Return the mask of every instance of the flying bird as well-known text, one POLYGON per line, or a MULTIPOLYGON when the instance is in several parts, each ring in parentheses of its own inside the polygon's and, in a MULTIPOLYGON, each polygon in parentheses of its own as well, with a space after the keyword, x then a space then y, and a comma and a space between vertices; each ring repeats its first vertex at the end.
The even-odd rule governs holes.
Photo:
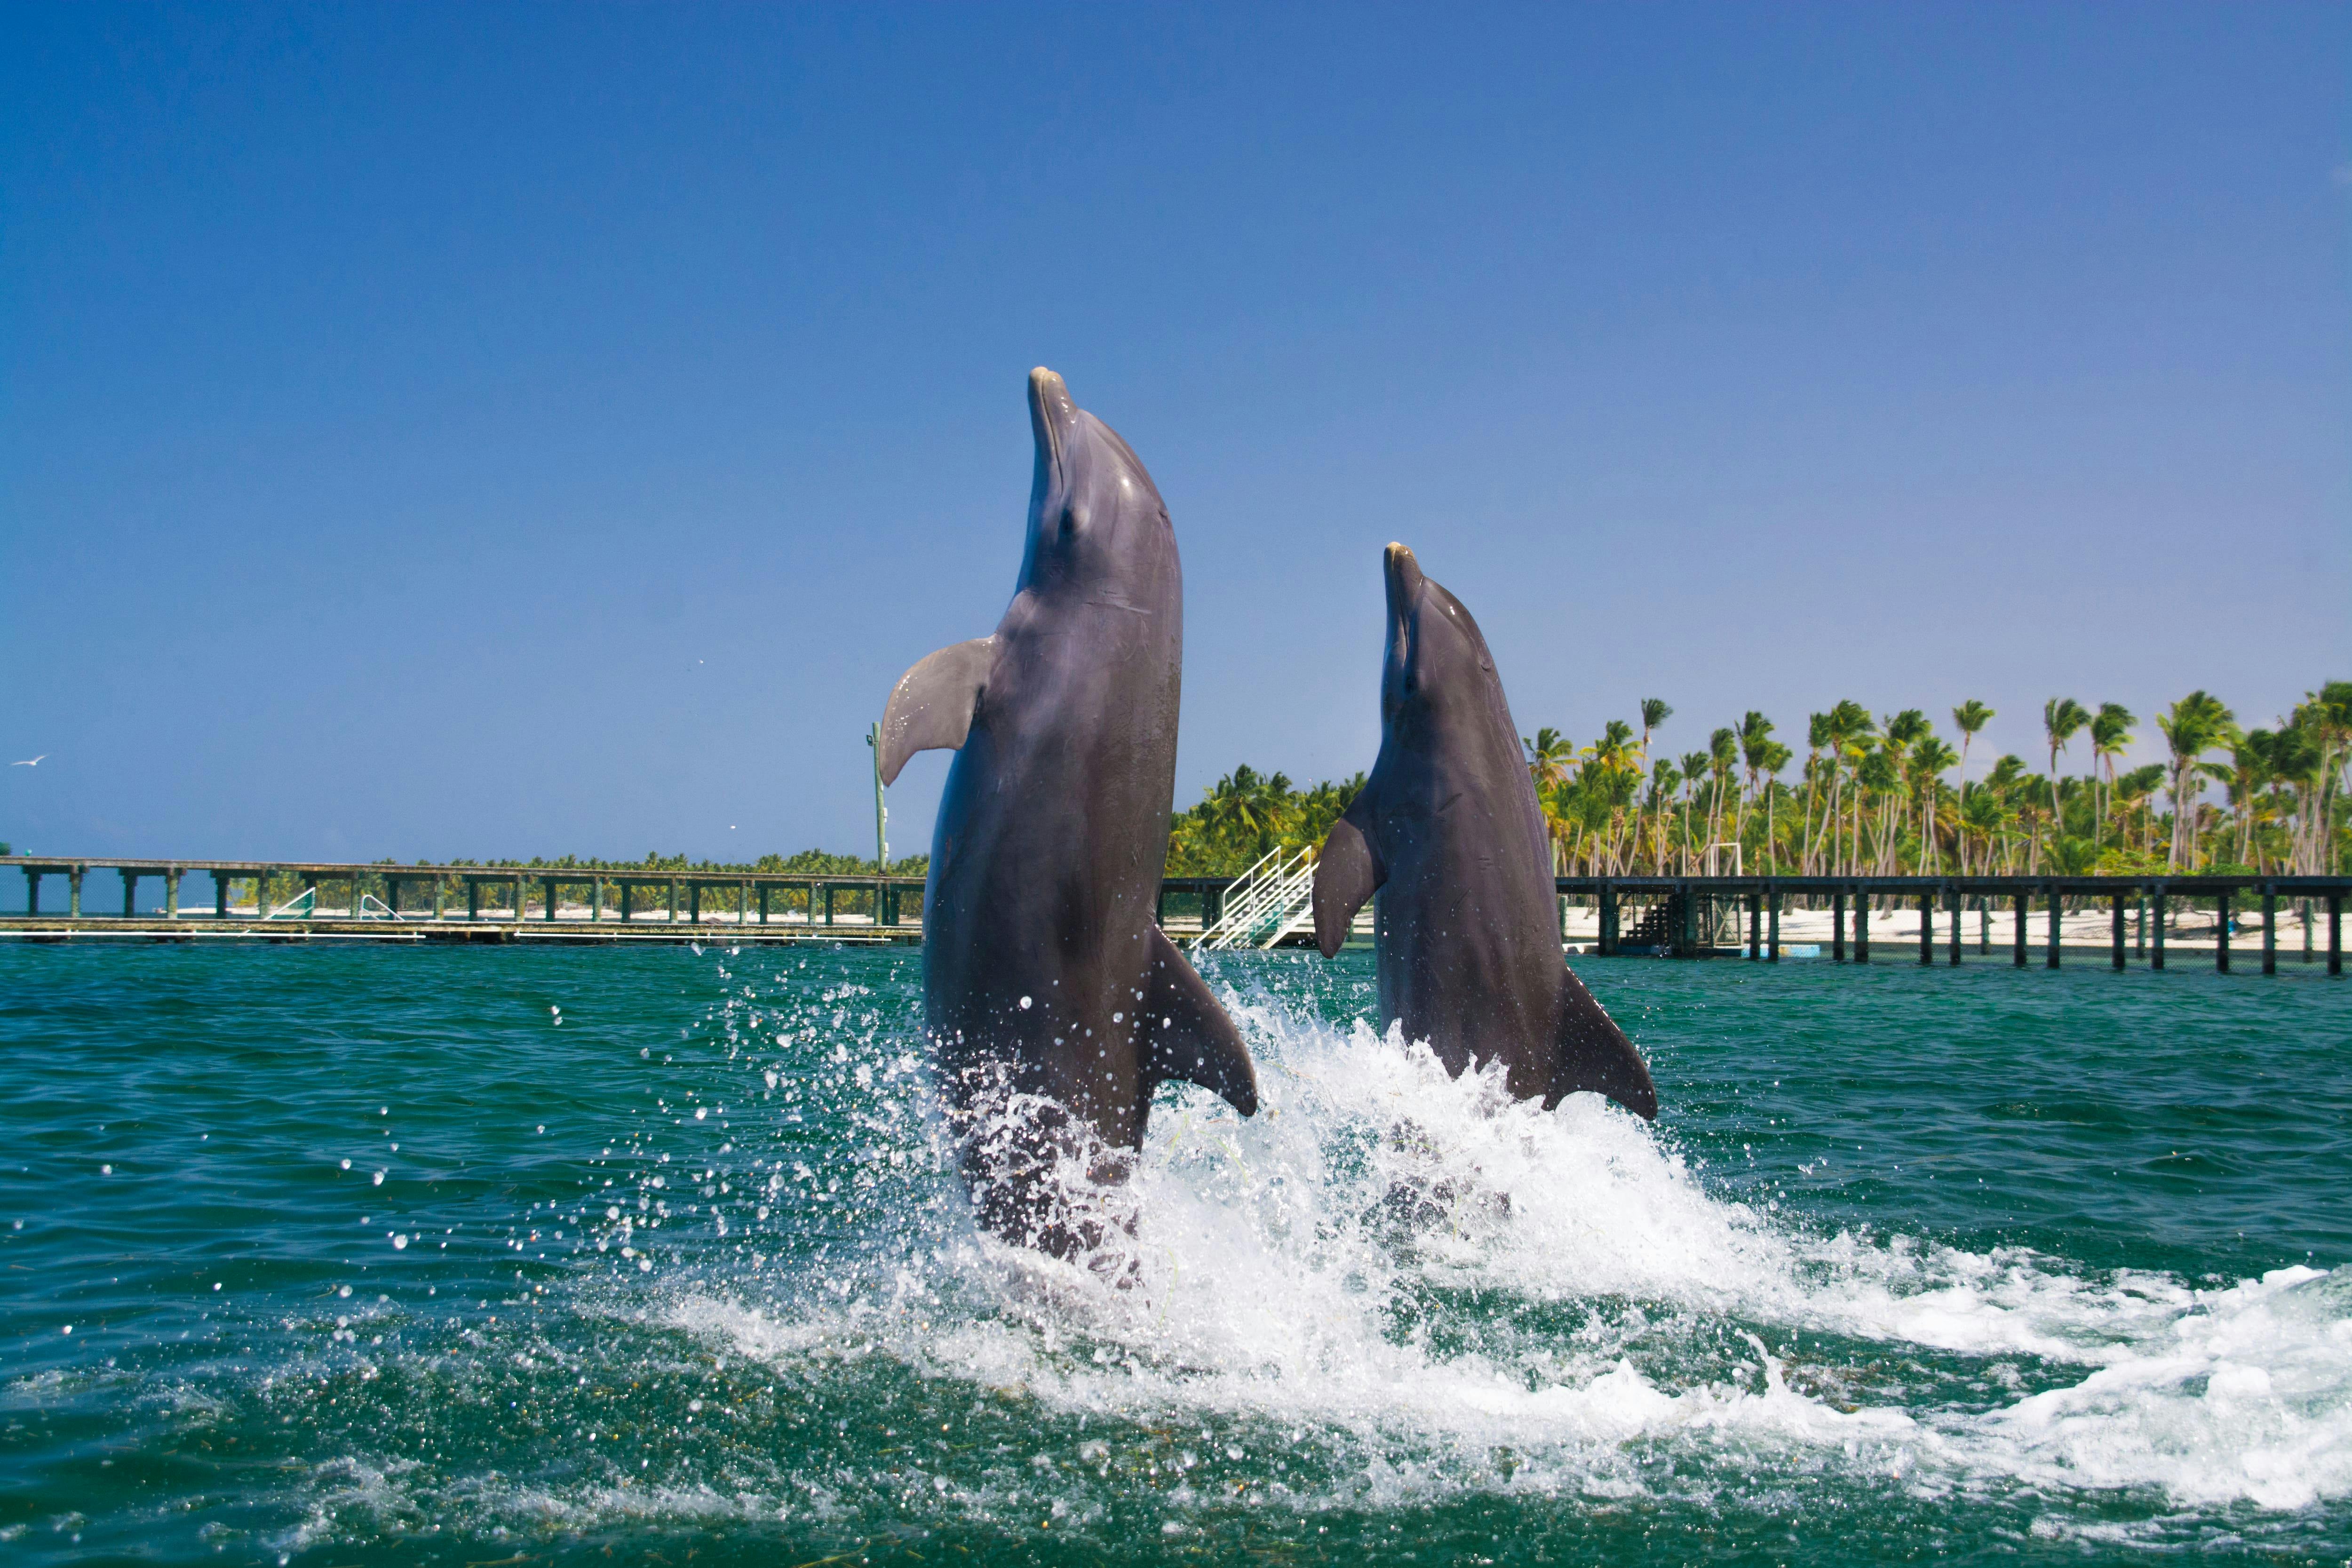
POLYGON ((35 767, 47 757, 47 753, 43 753, 34 758, 13 763, 9 765, 35 767))

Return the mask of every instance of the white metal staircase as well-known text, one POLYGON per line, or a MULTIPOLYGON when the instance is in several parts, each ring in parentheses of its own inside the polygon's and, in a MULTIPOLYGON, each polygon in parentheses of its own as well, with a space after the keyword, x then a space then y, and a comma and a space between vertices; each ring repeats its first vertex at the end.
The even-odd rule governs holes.
POLYGON ((1315 850, 1311 847, 1291 852, 1277 849, 1264 857, 1226 889, 1218 917, 1192 942, 1193 951, 1248 947, 1269 949, 1294 933, 1312 930, 1315 850))

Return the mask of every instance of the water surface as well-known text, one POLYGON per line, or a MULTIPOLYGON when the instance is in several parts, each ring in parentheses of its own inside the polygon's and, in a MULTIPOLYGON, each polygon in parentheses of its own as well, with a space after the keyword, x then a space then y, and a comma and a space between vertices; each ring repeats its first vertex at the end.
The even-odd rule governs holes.
POLYGON ((975 1237, 928 1096, 915 952, 256 947, 0 948, 0 1540, 19 1561, 555 1562, 1412 1562, 1811 1563, 1945 1557, 2132 1558, 2158 1550, 2341 1563, 2352 1542, 2352 1013, 2340 983, 2244 975, 1585 960, 1579 969, 1650 1055, 1665 1110, 1654 1128, 1583 1096, 1548 1116, 1369 1031, 1369 959, 1253 955, 1213 963, 1259 1059, 1265 1112, 1245 1122, 1201 1090, 1165 1089, 1136 1186, 1138 1282, 1124 1290, 975 1237))

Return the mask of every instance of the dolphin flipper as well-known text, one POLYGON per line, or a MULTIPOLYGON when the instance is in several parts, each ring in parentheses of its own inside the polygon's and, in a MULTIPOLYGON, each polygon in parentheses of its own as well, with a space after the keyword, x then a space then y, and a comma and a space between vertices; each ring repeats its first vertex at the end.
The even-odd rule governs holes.
POLYGON ((1645 1120, 1655 1120, 1658 1100, 1651 1076, 1637 1049, 1573 973, 1563 968, 1558 1033, 1559 1052, 1546 1104, 1548 1109, 1570 1093, 1587 1090, 1599 1092, 1645 1120))
POLYGON ((1317 860, 1313 886, 1313 908, 1318 948, 1326 958, 1335 957, 1344 942, 1356 913, 1387 879, 1370 838, 1351 819, 1352 810, 1334 824, 1317 860))
POLYGON ((1255 1114, 1257 1095, 1254 1066, 1239 1032, 1204 983, 1156 924, 1149 928, 1150 963, 1142 1016, 1145 1043, 1144 1068, 1147 1082, 1186 1081, 1203 1087, 1219 1095, 1245 1117, 1255 1114))
POLYGON ((881 725, 880 775, 885 785, 893 783, 908 759, 917 752, 931 749, 960 750, 969 734, 975 705, 992 667, 994 651, 993 637, 972 640, 939 650, 922 659, 903 676, 889 696, 881 725))

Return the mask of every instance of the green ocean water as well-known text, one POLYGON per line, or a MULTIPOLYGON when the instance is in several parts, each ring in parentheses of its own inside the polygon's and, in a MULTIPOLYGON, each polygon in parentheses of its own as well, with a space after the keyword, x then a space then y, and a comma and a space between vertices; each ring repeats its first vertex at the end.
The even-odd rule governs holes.
POLYGON ((1164 1089, 1139 1177, 1133 1287, 1005 1251, 973 1234, 929 1097, 916 952, 258 947, 0 948, 0 1558, 26 1563, 1640 1563, 2218 1557, 2343 1563, 2352 1542, 2352 992, 2311 972, 2255 975, 1587 960, 1578 968, 1652 1059, 1664 1111, 1652 1128, 1583 1096, 1546 1116, 1369 1030, 1370 960, 1276 953, 1212 962, 1258 1058, 1265 1110, 1246 1123, 1199 1090, 1164 1089))

